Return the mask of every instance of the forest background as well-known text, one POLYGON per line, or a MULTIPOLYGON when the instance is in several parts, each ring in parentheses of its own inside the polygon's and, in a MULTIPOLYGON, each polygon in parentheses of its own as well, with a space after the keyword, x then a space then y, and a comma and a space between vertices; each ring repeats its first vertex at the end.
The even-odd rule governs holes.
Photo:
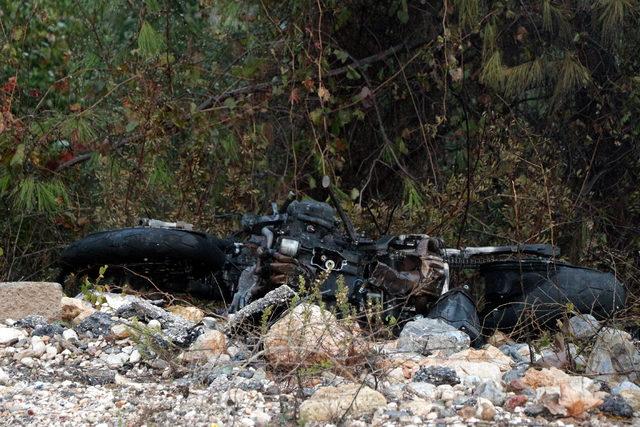
POLYGON ((54 278, 56 257, 64 245, 92 231, 135 224, 138 217, 186 221, 220 236, 238 226, 238 213, 270 210, 270 200, 283 200, 288 192, 324 199, 318 180, 328 174, 337 186, 342 205, 355 217, 358 228, 375 236, 381 232, 418 232, 442 236, 449 245, 469 245, 544 242, 560 245, 566 260, 614 271, 633 288, 638 287, 640 196, 639 120, 640 100, 640 6, 636 0, 489 1, 467 0, 198 0, 0 0, 0 280, 54 278))

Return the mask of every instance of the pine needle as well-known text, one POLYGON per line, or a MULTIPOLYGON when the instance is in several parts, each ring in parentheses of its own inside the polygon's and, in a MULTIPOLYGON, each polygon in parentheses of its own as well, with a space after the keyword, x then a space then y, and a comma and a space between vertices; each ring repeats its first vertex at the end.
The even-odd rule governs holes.
POLYGON ((546 74, 543 60, 540 58, 535 58, 537 59, 505 69, 503 73, 504 77, 504 88, 506 96, 514 98, 519 96, 527 90, 543 86, 546 80, 546 74))
POLYGON ((504 82, 504 73, 502 61, 501 52, 496 50, 488 59, 483 66, 480 76, 480 82, 496 90, 501 90, 504 82))
POLYGON ((43 182, 37 181, 32 177, 26 177, 20 182, 14 195, 13 205, 15 209, 27 212, 53 213, 59 211, 68 201, 68 195, 66 189, 61 181, 55 180, 48 182, 43 182))
POLYGON ((553 22, 551 8, 550 0, 543 0, 542 14, 543 20, 543 30, 545 31, 552 32, 553 30, 553 22))
POLYGON ((570 53, 566 53, 564 59, 556 62, 555 66, 557 78, 555 86, 554 93, 551 103, 557 107, 563 100, 568 95, 583 87, 586 87, 591 81, 591 75, 588 69, 582 65, 576 56, 570 53))
POLYGON ((483 34, 483 57, 485 60, 495 51, 496 47, 496 39, 497 35, 496 26, 493 20, 491 23, 485 26, 483 34))
POLYGON ((596 0, 594 7, 594 12, 596 15, 596 20, 600 28, 601 36, 604 41, 609 43, 614 42, 617 37, 622 34, 623 27, 626 20, 636 16, 638 12, 638 4, 637 0, 596 0))
POLYGON ((5 170, 0 169, 0 196, 2 196, 6 195, 9 190, 11 183, 11 175, 5 170))
POLYGON ((571 36, 570 12, 565 8, 560 5, 552 4, 550 0, 544 0, 542 10, 543 26, 543 30, 552 34, 554 34, 566 40, 571 36))
POLYGON ((456 9, 458 13, 458 18, 460 26, 467 29, 471 29, 475 27, 478 23, 480 1, 476 0, 454 0, 454 4, 456 9))
POLYGON ((33 211, 35 203, 35 181, 33 177, 25 177, 18 185, 16 191, 14 195, 14 207, 19 210, 29 212, 33 211))
POLYGON ((146 58, 152 58, 160 54, 164 48, 164 40, 147 21, 144 21, 141 28, 138 38, 138 47, 140 54, 146 58))

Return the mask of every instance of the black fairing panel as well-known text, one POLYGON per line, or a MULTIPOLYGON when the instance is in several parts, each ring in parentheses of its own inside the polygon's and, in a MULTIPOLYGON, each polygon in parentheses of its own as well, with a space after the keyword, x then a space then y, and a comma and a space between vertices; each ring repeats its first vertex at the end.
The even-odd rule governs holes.
POLYGON ((481 326, 475 303, 468 293, 461 288, 457 288, 447 292, 441 296, 428 313, 427 317, 435 319, 440 319, 469 335, 472 343, 476 346, 482 344, 481 330, 481 326))
POLYGON ((619 310, 623 308, 626 296, 626 290, 613 274, 549 260, 525 260, 523 261, 502 261, 487 263, 481 267, 480 274, 484 280, 486 301, 483 313, 483 326, 488 329, 510 329, 516 326, 520 319, 535 320, 541 327, 566 312, 569 304, 578 312, 591 314, 600 319, 610 318, 619 310))

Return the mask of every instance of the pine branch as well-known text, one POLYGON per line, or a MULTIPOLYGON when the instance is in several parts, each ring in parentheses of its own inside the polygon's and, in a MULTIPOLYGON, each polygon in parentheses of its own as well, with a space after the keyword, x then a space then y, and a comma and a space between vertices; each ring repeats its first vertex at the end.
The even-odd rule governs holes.
MULTIPOLYGON (((345 74, 351 69, 356 68, 360 68, 367 65, 384 60, 388 57, 393 55, 404 49, 411 50, 416 48, 426 43, 427 39, 419 39, 413 41, 405 42, 391 47, 381 52, 359 60, 355 60, 348 65, 327 72, 323 77, 334 77, 345 74)), ((228 91, 222 94, 210 97, 203 102, 198 107, 198 111, 204 110, 229 98, 241 95, 262 92, 269 90, 274 84, 270 82, 262 82, 252 85, 246 86, 228 91)))
MULTIPOLYGON (((391 47, 381 52, 359 60, 354 60, 348 65, 327 72, 326 77, 334 77, 345 74, 351 69, 358 68, 377 62, 381 61, 395 54, 404 49, 412 50, 426 43, 427 39, 420 39, 412 41, 406 42, 391 47)), ((242 95, 268 91, 274 85, 270 82, 262 82, 227 91, 222 94, 210 97, 198 106, 198 111, 202 111, 212 106, 229 98, 242 95)), ((79 155, 59 165, 56 169, 58 172, 87 161, 91 158, 95 151, 90 151, 79 155)), ((116 149, 142 137, 136 136, 125 137, 121 138, 112 144, 111 150, 116 149)), ((190 114, 187 119, 191 118, 190 114)))
MULTIPOLYGON (((77 164, 82 163, 89 160, 93 155, 97 151, 90 151, 79 155, 59 165, 56 169, 57 173, 58 172, 71 167, 77 164)), ((141 138, 139 135, 134 135, 136 136, 123 137, 111 144, 111 150, 115 150, 133 141, 137 140, 141 138)))

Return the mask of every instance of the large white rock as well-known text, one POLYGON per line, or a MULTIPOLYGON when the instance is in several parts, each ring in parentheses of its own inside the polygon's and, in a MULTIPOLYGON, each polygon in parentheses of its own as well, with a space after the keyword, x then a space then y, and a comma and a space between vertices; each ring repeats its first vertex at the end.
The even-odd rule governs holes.
POLYGON ((45 344, 40 336, 34 336, 32 337, 31 338, 31 350, 33 353, 34 357, 39 357, 43 355, 46 351, 46 344, 45 344))
POLYGON ((134 349, 131 353, 129 357, 129 363, 133 364, 138 363, 141 359, 141 354, 138 349, 134 349))
POLYGON ((119 339, 117 340, 124 339, 130 337, 131 333, 130 327, 124 324, 117 324, 111 327, 111 333, 115 339, 119 339))
POLYGON ((554 415, 581 417, 587 412, 599 406, 602 402, 601 397, 603 393, 598 391, 600 385, 589 378, 580 376, 572 376, 554 367, 539 369, 529 368, 522 379, 523 383, 536 390, 536 399, 541 403, 554 415))
POLYGON ((618 394, 621 396, 628 402, 635 412, 640 411, 640 391, 633 389, 626 389, 628 390, 623 390, 618 394))
POLYGON ((264 350, 266 359, 275 367, 282 368, 293 368, 309 366, 326 362, 342 364, 347 363, 350 358, 355 356, 362 351, 361 342, 356 335, 342 327, 334 315, 316 305, 300 304, 273 325, 264 337, 264 350))
POLYGON ((415 352, 427 355, 437 352, 443 356, 447 356, 470 347, 470 339, 467 334, 446 323, 440 319, 423 318, 419 318, 406 324, 400 334, 398 342, 398 349, 402 351, 411 352, 415 352))
POLYGON ((197 338, 195 342, 191 345, 189 349, 182 354, 182 359, 189 362, 199 360, 214 360, 218 357, 226 352, 227 348, 226 336, 222 332, 215 330, 207 330, 197 338))
POLYGON ((637 385, 629 381, 624 381, 619 384, 611 389, 612 394, 617 395, 615 394, 619 394, 623 391, 627 391, 630 390, 635 392, 640 393, 640 387, 637 385))
POLYGON ((127 363, 129 359, 129 355, 123 352, 119 353, 109 354, 103 354, 103 357, 101 357, 108 366, 108 367, 112 369, 116 369, 127 363))
POLYGON ((61 300, 61 315, 63 320, 72 322, 75 324, 79 324, 83 320, 90 316, 95 310, 89 303, 80 299, 76 298, 63 297, 61 300))
POLYGON ((361 384, 348 384, 336 387, 323 387, 317 390, 312 397, 301 404, 300 409, 300 417, 303 422, 321 422, 338 421, 343 415, 347 414, 353 417, 357 417, 374 412, 377 408, 386 406, 387 402, 385 398, 381 393, 361 384))
POLYGON ((500 383, 504 372, 508 371, 514 362, 508 357, 492 346, 487 346, 483 349, 474 349, 470 348, 451 355, 445 358, 441 357, 428 357, 419 362, 421 366, 438 366, 453 368, 463 383, 475 386, 478 381, 493 381, 500 383))
POLYGON ((70 340, 74 339, 77 340, 78 338, 78 336, 76 332, 72 329, 65 329, 67 330, 63 331, 63 335, 62 335, 65 340, 70 340))
POLYGON ((594 336, 600 328, 600 322, 593 316, 589 314, 579 314, 568 319, 562 326, 562 331, 567 334, 579 339, 588 339, 594 336))
POLYGON ((21 330, 7 327, 0 327, 0 345, 6 345, 11 344, 15 342, 21 338, 26 336, 25 332, 21 330))
POLYGON ((0 369, 0 385, 8 385, 11 379, 9 375, 1 368, 0 369))
POLYGON ((635 382, 640 380, 638 369, 640 365, 640 353, 636 348, 631 340, 631 336, 627 332, 611 328, 602 328, 598 334, 596 341, 589 356, 585 372, 591 376, 609 382, 621 382, 627 380, 635 382))
POLYGON ((434 399, 436 392, 436 387, 434 384, 423 382, 412 382, 407 385, 407 391, 415 395, 420 398, 425 399, 434 399))
POLYGON ((589 378, 581 376, 573 376, 569 375, 565 372, 554 367, 538 369, 531 368, 527 370, 523 378, 523 382, 530 387, 534 389, 542 387, 549 387, 554 386, 559 387, 562 383, 566 383, 575 388, 588 390, 594 392, 599 390, 599 385, 589 378))

